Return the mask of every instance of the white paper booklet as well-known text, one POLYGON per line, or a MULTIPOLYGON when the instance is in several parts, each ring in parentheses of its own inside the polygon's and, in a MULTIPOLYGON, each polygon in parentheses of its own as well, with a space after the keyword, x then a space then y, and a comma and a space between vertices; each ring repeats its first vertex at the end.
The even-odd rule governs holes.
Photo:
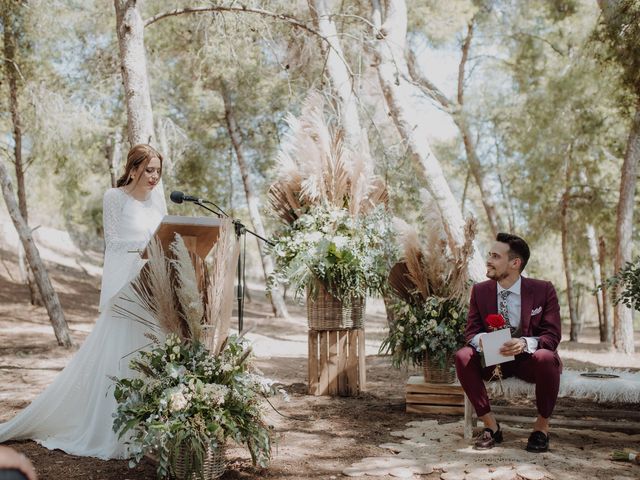
POLYGON ((514 360, 515 356, 505 356, 499 353, 499 351, 503 344, 512 338, 510 332, 510 328, 504 328, 486 334, 481 336, 482 345, 482 349, 486 366, 490 366, 514 360))

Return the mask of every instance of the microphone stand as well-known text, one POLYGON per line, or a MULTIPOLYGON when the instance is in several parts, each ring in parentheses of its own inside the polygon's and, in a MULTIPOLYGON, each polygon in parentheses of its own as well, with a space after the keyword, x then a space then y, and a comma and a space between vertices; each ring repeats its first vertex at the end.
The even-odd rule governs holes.
POLYGON ((253 231, 248 229, 239 221, 230 217, 224 210, 214 203, 203 199, 199 199, 193 203, 220 217, 223 216, 231 219, 235 229, 236 236, 239 241, 242 236, 241 252, 238 257, 237 274, 237 289, 238 315, 238 333, 242 332, 243 326, 245 289, 246 243, 246 233, 249 233, 260 240, 273 247, 274 243, 253 231), (214 206, 218 211, 214 210, 203 204, 207 203, 214 206))
MULTIPOLYGON (((238 236, 245 233, 249 233, 271 246, 275 246, 275 244, 269 240, 261 236, 255 232, 246 228, 242 223, 237 220, 233 219, 231 220, 236 227, 236 233, 238 236)), ((199 199, 199 201, 195 203, 212 212, 225 217, 231 218, 224 210, 214 203, 207 200, 199 199), (211 209, 205 206, 199 202, 207 203, 214 206, 219 212, 215 212, 211 209)))

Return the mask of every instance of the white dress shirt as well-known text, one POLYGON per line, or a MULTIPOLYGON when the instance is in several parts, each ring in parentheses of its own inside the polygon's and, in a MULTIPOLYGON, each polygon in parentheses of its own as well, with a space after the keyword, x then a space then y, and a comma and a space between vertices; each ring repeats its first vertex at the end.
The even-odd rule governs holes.
MULTIPOLYGON (((500 295, 501 292, 507 290, 511 292, 506 298, 509 323, 514 329, 518 328, 521 322, 521 306, 522 302, 521 293, 521 289, 522 277, 519 276, 517 281, 509 288, 505 290, 498 282, 497 287, 496 304, 498 304, 500 295)), ((520 337, 525 339, 527 346, 524 351, 532 354, 538 349, 538 337, 520 337)), ((479 347, 479 338, 487 332, 482 332, 475 335, 470 342, 470 345, 474 347, 478 351, 482 351, 479 347)))

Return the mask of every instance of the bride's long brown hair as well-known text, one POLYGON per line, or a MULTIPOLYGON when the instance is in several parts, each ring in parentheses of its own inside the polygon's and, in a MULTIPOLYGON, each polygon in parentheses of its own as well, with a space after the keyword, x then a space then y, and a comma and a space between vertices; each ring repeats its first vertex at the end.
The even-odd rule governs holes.
MULTIPOLYGON (((117 180, 116 186, 120 187, 128 185, 132 182, 131 173, 135 170, 140 171, 145 169, 151 159, 155 157, 159 159, 162 173, 163 158, 161 154, 148 144, 139 144, 132 147, 129 151, 127 157, 124 174, 117 180)), ((139 181, 139 176, 135 182, 139 181)))

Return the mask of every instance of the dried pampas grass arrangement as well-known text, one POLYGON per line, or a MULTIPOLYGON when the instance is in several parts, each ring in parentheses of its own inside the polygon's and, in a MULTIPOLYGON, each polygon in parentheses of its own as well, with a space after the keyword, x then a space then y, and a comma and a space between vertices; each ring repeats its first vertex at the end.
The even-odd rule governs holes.
POLYGON ((199 288, 195 268, 199 268, 203 269, 205 265, 201 265, 199 261, 196 267, 192 264, 191 256, 181 236, 176 234, 175 241, 170 245, 170 250, 174 257, 171 261, 176 279, 174 287, 175 294, 177 298, 177 303, 180 307, 181 317, 187 326, 190 333, 190 338, 197 341, 201 340, 202 330, 202 323, 204 315, 204 310, 203 296, 199 288))
POLYGON ((114 312, 120 316, 139 322, 153 330, 176 334, 182 341, 203 342, 212 354, 217 355, 221 350, 228 336, 233 306, 233 290, 234 274, 239 253, 239 244, 236 238, 234 226, 230 219, 222 219, 218 241, 213 248, 212 263, 208 273, 204 263, 198 259, 195 263, 182 238, 178 234, 170 247, 170 258, 167 258, 158 239, 152 239, 148 248, 148 261, 139 274, 131 283, 130 294, 122 294, 114 305, 114 312), (199 275, 204 280, 201 286, 198 281, 199 275))
POLYGON ((473 217, 467 220, 464 231, 465 241, 461 247, 449 245, 444 234, 444 226, 439 217, 434 214, 427 214, 427 223, 429 227, 425 238, 421 240, 413 227, 398 218, 393 222, 399 238, 401 255, 401 261, 394 266, 389 277, 389 283, 396 295, 408 303, 416 305, 421 303, 431 296, 447 299, 457 299, 465 303, 468 295, 470 283, 468 272, 468 265, 473 252, 473 242, 476 232, 476 221, 473 217))
POLYGON ((343 129, 334 129, 330 127, 323 112, 324 100, 319 93, 313 92, 307 98, 298 117, 289 114, 287 121, 290 128, 277 159, 277 177, 269 192, 269 199, 273 212, 287 224, 293 224, 311 205, 326 205, 341 209, 346 208, 354 218, 369 212, 376 206, 387 201, 388 197, 386 186, 373 172, 372 163, 364 153, 352 151, 345 145, 343 129))
POLYGON ((236 237, 234 225, 230 219, 221 219, 221 226, 218 240, 213 250, 211 267, 206 290, 207 298, 204 327, 205 328, 204 343, 212 354, 216 355, 221 351, 228 336, 233 307, 234 274, 237 264, 239 253, 239 243, 236 237))
POLYGON ((131 283, 131 297, 126 294, 121 295, 113 307, 114 311, 117 315, 137 321, 155 331, 172 332, 178 335, 182 340, 188 336, 188 328, 180 314, 173 290, 173 277, 169 260, 165 258, 162 246, 157 239, 153 238, 149 243, 147 250, 149 259, 135 279, 131 283), (139 306, 144 312, 150 315, 151 319, 139 312, 135 305, 139 306))

